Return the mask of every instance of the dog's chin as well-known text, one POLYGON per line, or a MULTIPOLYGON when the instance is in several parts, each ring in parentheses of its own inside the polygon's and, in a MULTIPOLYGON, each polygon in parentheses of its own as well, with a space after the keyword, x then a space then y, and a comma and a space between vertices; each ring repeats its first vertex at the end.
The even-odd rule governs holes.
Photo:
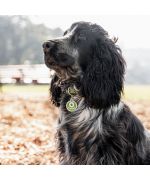
POLYGON ((47 67, 54 70, 56 66, 57 67, 58 66, 56 62, 55 62, 53 58, 49 57, 46 57, 45 55, 44 60, 47 67))
POLYGON ((45 61, 46 66, 49 68, 54 70, 55 67, 57 67, 56 63, 52 62, 45 61))
POLYGON ((62 67, 51 59, 45 59, 45 63, 48 68, 55 71, 55 72, 59 77, 59 78, 63 80, 64 79, 66 79, 66 74, 67 74, 65 69, 66 68, 62 67))

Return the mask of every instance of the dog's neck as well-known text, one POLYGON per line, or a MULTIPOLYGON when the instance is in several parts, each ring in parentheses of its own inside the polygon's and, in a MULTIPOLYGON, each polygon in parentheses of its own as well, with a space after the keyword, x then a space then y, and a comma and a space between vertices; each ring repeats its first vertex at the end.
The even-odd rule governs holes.
POLYGON ((79 80, 77 79, 70 79, 66 80, 60 80, 58 83, 58 85, 61 89, 63 93, 67 93, 68 95, 67 91, 68 93, 68 88, 72 88, 77 92, 79 92, 80 87, 79 82, 79 80))
POLYGON ((79 81, 76 80, 78 79, 69 79, 71 80, 60 81, 59 86, 61 89, 62 94, 62 98, 65 99, 65 104, 63 106, 67 111, 71 113, 77 111, 79 107, 79 102, 82 98, 80 91, 80 88, 79 81))

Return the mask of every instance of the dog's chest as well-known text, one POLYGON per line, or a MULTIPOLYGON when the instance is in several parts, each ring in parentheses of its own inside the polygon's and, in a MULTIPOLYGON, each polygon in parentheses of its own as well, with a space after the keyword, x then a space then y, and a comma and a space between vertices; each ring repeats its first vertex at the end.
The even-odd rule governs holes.
POLYGON ((67 154, 72 153, 72 150, 77 149, 81 149, 85 146, 85 142, 89 143, 87 142, 92 138, 93 140, 96 139, 97 135, 101 134, 102 132, 102 117, 101 113, 97 110, 90 108, 86 108, 84 105, 84 100, 80 101, 78 105, 78 109, 74 112, 70 112, 66 111, 65 107, 63 106, 60 111, 60 119, 59 130, 61 133, 62 134, 64 143, 65 151, 67 154))

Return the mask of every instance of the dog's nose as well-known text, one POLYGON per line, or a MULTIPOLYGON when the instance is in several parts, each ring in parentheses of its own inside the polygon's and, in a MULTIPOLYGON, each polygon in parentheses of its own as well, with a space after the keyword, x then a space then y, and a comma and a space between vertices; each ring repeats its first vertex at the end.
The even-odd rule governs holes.
POLYGON ((54 44, 54 42, 50 41, 46 41, 48 42, 44 42, 42 46, 45 51, 47 51, 51 49, 54 44))

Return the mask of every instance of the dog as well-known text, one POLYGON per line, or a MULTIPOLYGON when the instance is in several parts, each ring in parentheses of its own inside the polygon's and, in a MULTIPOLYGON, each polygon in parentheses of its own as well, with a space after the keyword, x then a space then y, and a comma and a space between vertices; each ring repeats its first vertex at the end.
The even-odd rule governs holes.
POLYGON ((121 101, 121 96, 123 92, 124 77, 126 64, 120 48, 115 44, 115 40, 110 38, 108 34, 101 26, 87 22, 78 22, 71 25, 71 27, 66 31, 62 37, 46 41, 43 45, 44 57, 45 63, 47 67, 55 71, 50 87, 51 99, 54 104, 60 109, 60 114, 58 126, 58 147, 60 155, 60 164, 71 165, 135 165, 150 164, 150 136, 148 131, 143 126, 139 120, 131 111, 128 106, 121 101))

